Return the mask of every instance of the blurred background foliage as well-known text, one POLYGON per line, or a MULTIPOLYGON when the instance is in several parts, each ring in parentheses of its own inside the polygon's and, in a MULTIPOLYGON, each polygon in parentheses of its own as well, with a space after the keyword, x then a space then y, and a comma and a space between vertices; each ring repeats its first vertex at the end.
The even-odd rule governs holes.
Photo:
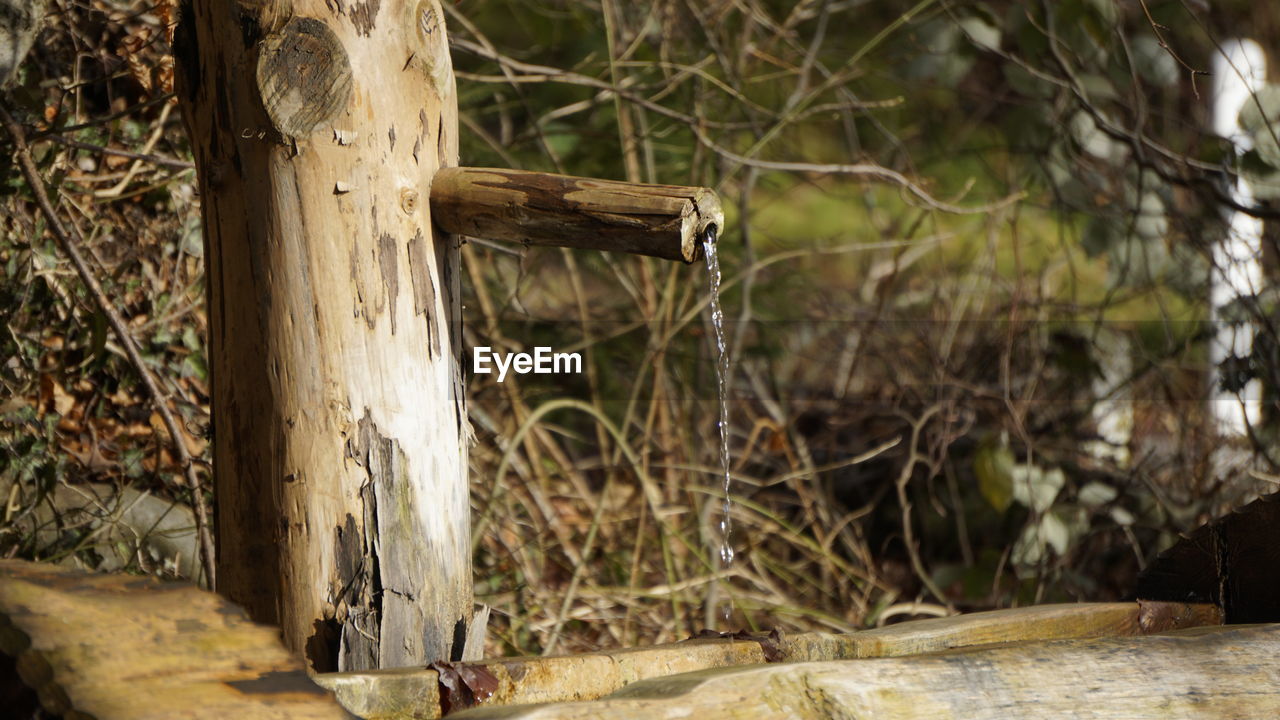
MULTIPOLYGON (((1182 531, 1274 485, 1276 349, 1271 293, 1241 299, 1231 311, 1259 330, 1253 353, 1222 372, 1227 383, 1261 378, 1270 410, 1245 437, 1221 437, 1208 413, 1211 246, 1225 234, 1224 210, 1237 161, 1231 143, 1211 132, 1208 73, 1217 47, 1242 34, 1269 46, 1280 36, 1280 12, 1263 3, 1166 0, 1003 2, 860 0, 466 1, 446 4, 462 114, 462 163, 718 188, 730 216, 719 243, 729 339, 734 563, 719 564, 721 497, 714 367, 705 268, 631 257, 467 243, 466 346, 583 352, 588 371, 580 377, 469 377, 476 596, 493 607, 491 654, 534 654, 672 641, 705 626, 847 630, 913 617, 1030 603, 1123 598, 1138 571, 1182 531)), ((48 186, 185 427, 187 448, 207 465, 208 399, 198 188, 172 93, 172 0, 52 0, 46 28, 8 98, 29 128, 48 186)), ((1 138, 0 332, 0 553, 190 577, 189 500, 163 428, 131 368, 45 228, 1 138)), ((1273 137, 1280 90, 1266 86, 1241 121, 1256 142, 1238 168, 1257 183, 1265 217, 1280 159, 1273 137)))

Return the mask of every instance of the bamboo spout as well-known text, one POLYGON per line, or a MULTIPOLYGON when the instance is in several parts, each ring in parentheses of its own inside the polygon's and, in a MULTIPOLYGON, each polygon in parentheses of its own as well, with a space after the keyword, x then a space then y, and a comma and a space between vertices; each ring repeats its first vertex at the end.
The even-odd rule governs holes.
POLYGON ((470 168, 447 168, 435 173, 430 192, 431 217, 442 230, 450 233, 524 244, 618 251, 692 263, 702 257, 701 239, 712 225, 721 232, 725 219, 717 193, 707 188, 639 184, 506 169, 470 168))

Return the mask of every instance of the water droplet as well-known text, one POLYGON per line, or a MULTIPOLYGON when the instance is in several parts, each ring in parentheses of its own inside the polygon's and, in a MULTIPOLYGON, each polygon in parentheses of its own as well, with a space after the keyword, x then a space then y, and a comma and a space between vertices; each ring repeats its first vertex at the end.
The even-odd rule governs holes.
MULTIPOLYGON (((720 548, 720 556, 723 563, 727 566, 731 564, 734 558, 734 550, 730 545, 726 544, 720 548)), ((728 609, 726 606, 726 617, 728 614, 728 609)))

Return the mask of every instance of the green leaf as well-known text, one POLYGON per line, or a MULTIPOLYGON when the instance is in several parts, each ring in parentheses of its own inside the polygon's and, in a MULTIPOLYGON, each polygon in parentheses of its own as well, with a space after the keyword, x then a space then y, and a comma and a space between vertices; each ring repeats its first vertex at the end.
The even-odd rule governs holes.
POLYGON ((130 448, 123 452, 121 458, 121 464, 127 477, 134 478, 139 478, 145 473, 145 469, 142 463, 145 456, 145 450, 138 448, 130 448))
POLYGON ((195 377, 203 381, 207 381, 208 377, 208 370, 207 365, 202 354, 198 353, 194 353, 184 358, 181 371, 184 377, 195 377))
POLYGON ((1077 499, 1083 505, 1090 508, 1096 508, 1111 502, 1119 495, 1113 487, 1096 481, 1088 483, 1078 491, 1077 499))
POLYGON ((1134 525, 1135 520, 1134 516, 1128 511, 1120 507, 1115 507, 1110 510, 1110 517, 1117 525, 1126 526, 1134 525))
POLYGON ((996 51, 1000 49, 1002 38, 1002 31, 987 19, 980 16, 971 16, 960 20, 959 25, 965 36, 976 46, 985 50, 996 51))
POLYGON ((1044 513, 1051 507, 1059 492, 1065 484, 1065 476, 1060 469, 1054 468, 1046 470, 1033 464, 1017 464, 1012 469, 1011 478, 1012 496, 1014 500, 1038 513, 1044 513))
POLYGON ((1078 76, 1080 88, 1089 100, 1096 103, 1103 100, 1118 100, 1120 96, 1112 80, 1103 75, 1094 73, 1088 73, 1078 76))
POLYGON ((1005 512, 1013 500, 1013 474, 1014 458, 1012 453, 1004 443, 992 438, 983 442, 975 453, 973 464, 980 491, 989 504, 999 512, 1005 512))
POLYGON ((1280 171, 1271 171, 1269 172, 1258 172, 1242 173, 1249 183, 1254 196, 1257 200, 1273 200, 1280 199, 1280 171))
POLYGON ((1110 28, 1114 28, 1119 19, 1119 9, 1116 4, 1115 0, 1088 0, 1088 4, 1094 12, 1096 18, 1102 23, 1110 28))
POLYGON ((1255 95, 1245 102, 1239 114, 1239 124, 1252 140, 1254 152, 1260 160, 1273 168, 1280 168, 1280 109, 1280 86, 1269 83, 1258 90, 1255 95))
POLYGON ((202 348, 202 342, 200 336, 192 326, 189 325, 183 328, 182 337, 182 343, 187 349, 193 352, 199 352, 202 348))
POLYGON ((1035 567, 1045 558, 1045 546, 1041 539, 1038 524, 1032 524, 1025 527, 1015 543, 1011 553, 1011 560, 1015 567, 1024 568, 1035 567))
POLYGON ((1070 548, 1073 534, 1070 527, 1059 512, 1049 512, 1042 516, 1039 525, 1040 541, 1053 549, 1058 556, 1064 556, 1070 548))

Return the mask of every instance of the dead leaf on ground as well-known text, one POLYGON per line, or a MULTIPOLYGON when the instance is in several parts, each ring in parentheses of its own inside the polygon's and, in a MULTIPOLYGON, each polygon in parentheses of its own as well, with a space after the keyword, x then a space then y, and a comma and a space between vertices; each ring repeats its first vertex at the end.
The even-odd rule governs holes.
POLYGON ((46 374, 41 377, 41 384, 40 399, 43 412, 47 412, 51 410, 61 416, 67 415, 75 405, 75 397, 67 392, 63 386, 51 376, 46 374))

